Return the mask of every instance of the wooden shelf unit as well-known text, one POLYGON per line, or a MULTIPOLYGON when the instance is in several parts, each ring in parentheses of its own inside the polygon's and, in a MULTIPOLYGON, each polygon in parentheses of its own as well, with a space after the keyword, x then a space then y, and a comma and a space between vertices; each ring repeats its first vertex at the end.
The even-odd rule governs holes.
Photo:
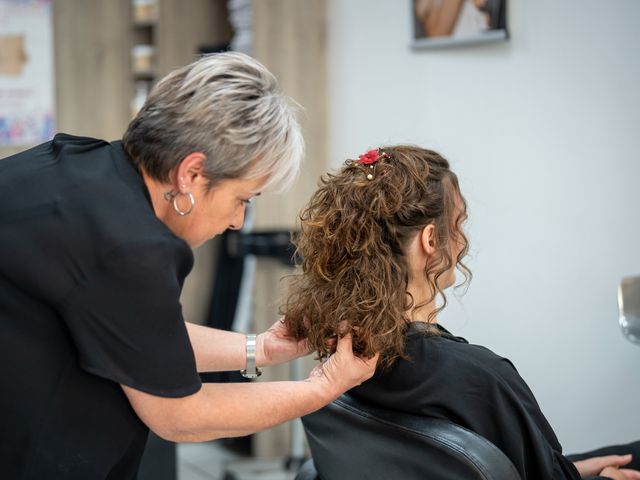
POLYGON ((153 83, 175 68, 189 63, 195 59, 201 47, 227 43, 233 34, 227 19, 226 0, 158 0, 158 18, 151 21, 134 21, 131 0, 53 0, 57 131, 108 139, 120 138, 130 120, 136 81, 146 80, 153 83), (132 63, 132 47, 141 44, 155 46, 155 58, 153 67, 143 72, 135 72, 132 63))

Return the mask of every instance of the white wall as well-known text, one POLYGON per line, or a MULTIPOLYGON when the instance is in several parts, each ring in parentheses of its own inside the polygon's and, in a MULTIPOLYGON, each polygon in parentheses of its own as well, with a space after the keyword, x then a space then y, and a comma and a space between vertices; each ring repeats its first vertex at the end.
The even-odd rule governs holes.
POLYGON ((640 348, 623 339, 617 324, 616 286, 621 276, 640 273, 640 1, 566 0, 510 1, 509 21, 512 37, 508 42, 463 48, 411 51, 410 0, 331 0, 329 18, 330 154, 334 165, 379 144, 411 142, 437 149, 451 160, 469 204, 474 279, 467 295, 450 307, 440 320, 475 343, 480 343, 513 360, 533 391, 566 450, 575 451, 640 438, 640 348))

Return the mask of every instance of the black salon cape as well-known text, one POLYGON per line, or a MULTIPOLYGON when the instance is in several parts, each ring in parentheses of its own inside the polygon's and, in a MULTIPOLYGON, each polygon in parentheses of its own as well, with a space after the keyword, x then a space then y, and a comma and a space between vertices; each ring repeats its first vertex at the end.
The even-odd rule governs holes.
POLYGON ((378 373, 370 380, 353 390, 353 394, 377 405, 401 411, 449 420, 483 436, 503 451, 521 474, 522 480, 549 480, 580 479, 579 474, 571 462, 563 456, 561 446, 532 393, 511 362, 478 345, 469 344, 466 340, 454 336, 438 325, 440 336, 430 335, 424 323, 413 323, 406 335, 406 353, 411 357, 411 361, 399 359, 387 373, 378 373))
POLYGON ((3 385, 0 397, 0 478, 50 480, 61 478, 82 480, 135 478, 148 431, 131 407, 119 383, 162 397, 181 397, 197 392, 201 386, 178 299, 184 279, 192 267, 193 255, 187 244, 172 234, 154 214, 144 182, 124 152, 120 142, 109 142, 60 134, 50 142, 0 161, 0 376, 3 385))

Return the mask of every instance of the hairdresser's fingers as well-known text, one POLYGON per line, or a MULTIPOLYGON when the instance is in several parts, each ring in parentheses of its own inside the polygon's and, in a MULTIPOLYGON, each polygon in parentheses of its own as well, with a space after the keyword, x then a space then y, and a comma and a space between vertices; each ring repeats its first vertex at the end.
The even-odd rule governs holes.
MULTIPOLYGON (((312 353, 313 349, 310 343, 306 337, 305 339, 301 340, 301 342, 304 347, 305 351, 305 355, 312 353)), ((311 322, 307 316, 305 315, 303 318, 303 324, 305 328, 305 331, 308 332, 310 328, 311 324, 311 322)), ((283 316, 283 320, 284 322, 284 318, 283 316)))
POLYGON ((367 380, 374 374, 378 359, 378 355, 368 359, 359 357, 354 355, 352 349, 351 335, 347 334, 338 340, 336 353, 332 355, 323 363, 314 368, 309 376, 309 380, 320 382, 326 388, 336 397, 367 380))
POLYGON ((311 347, 307 339, 298 340, 293 336, 289 332, 283 317, 277 321, 266 331, 258 335, 256 341, 256 362, 258 366, 274 365, 288 362, 311 353, 311 347))
POLYGON ((344 355, 352 354, 353 357, 352 340, 352 335, 349 333, 344 335, 340 338, 338 338, 337 343, 337 353, 344 355))
POLYGON ((379 355, 377 354, 370 358, 358 356, 353 353, 352 340, 352 335, 348 333, 338 340, 336 353, 329 358, 329 362, 333 360, 335 365, 340 369, 345 368, 350 371, 357 380, 356 386, 370 378, 375 372, 379 355))
POLYGON ((339 335, 340 336, 350 332, 348 321, 344 320, 337 325, 337 331, 339 335))

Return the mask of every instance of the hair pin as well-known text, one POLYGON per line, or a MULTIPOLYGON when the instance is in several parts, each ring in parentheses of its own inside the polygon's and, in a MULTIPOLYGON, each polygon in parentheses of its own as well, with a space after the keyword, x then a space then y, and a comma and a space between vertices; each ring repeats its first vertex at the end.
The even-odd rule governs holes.
POLYGON ((368 165, 371 170, 371 172, 366 175, 366 178, 373 181, 375 169, 375 165, 380 158, 390 158, 388 154, 384 152, 379 149, 372 149, 363 154, 359 155, 359 159, 358 162, 363 165, 368 165))

